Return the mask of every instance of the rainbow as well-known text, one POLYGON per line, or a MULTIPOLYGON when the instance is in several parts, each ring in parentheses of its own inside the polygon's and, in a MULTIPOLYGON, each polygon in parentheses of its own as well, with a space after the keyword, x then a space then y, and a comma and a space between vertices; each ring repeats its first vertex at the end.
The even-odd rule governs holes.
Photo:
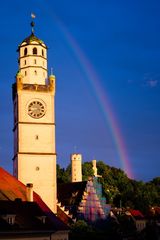
POLYGON ((118 125, 117 118, 110 103, 106 93, 103 89, 100 83, 101 82, 99 77, 93 68, 90 62, 87 58, 84 53, 75 40, 71 35, 65 26, 59 18, 54 14, 54 22, 56 19, 56 23, 63 34, 65 39, 71 48, 82 69, 88 80, 92 86, 95 93, 95 95, 100 106, 101 110, 104 115, 105 119, 109 124, 111 133, 116 146, 122 169, 125 171, 128 176, 128 177, 133 179, 134 177, 129 159, 126 148, 120 129, 118 125))

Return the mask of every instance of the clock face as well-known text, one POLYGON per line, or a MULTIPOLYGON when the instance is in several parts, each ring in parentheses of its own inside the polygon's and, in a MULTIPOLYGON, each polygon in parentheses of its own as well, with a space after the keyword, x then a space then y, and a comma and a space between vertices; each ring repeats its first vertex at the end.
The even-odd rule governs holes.
POLYGON ((40 118, 44 116, 46 111, 45 105, 42 101, 38 100, 33 100, 33 101, 29 103, 28 108, 28 115, 32 117, 33 118, 39 119, 40 118))

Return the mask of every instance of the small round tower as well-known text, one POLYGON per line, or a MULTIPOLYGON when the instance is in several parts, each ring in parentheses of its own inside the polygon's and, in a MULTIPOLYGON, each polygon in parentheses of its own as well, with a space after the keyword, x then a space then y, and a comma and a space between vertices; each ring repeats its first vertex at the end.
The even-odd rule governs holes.
POLYGON ((81 182, 82 180, 82 155, 80 154, 75 153, 71 155, 71 181, 74 182, 81 182))

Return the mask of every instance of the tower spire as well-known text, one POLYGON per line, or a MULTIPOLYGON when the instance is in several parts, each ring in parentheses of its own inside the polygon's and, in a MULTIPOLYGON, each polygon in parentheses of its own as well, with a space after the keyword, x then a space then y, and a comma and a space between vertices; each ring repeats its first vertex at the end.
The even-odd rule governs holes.
POLYGON ((35 22, 32 20, 35 19, 36 18, 35 14, 31 13, 31 17, 32 19, 30 26, 31 24, 31 28, 32 34, 34 34, 34 30, 35 22))

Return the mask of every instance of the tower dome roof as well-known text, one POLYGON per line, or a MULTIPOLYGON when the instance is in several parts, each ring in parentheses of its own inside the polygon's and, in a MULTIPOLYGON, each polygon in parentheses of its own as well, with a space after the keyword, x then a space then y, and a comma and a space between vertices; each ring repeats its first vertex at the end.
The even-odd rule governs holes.
POLYGON ((31 44, 32 42, 36 42, 40 44, 44 44, 44 42, 40 39, 33 34, 35 33, 31 33, 31 35, 30 35, 26 38, 24 39, 20 45, 21 45, 21 44, 26 42, 27 44, 31 44))
POLYGON ((20 47, 23 46, 32 44, 32 42, 35 42, 40 45, 44 47, 44 48, 48 48, 47 47, 43 41, 37 37, 36 37, 34 33, 33 32, 19 44, 17 51, 19 51, 20 47))
POLYGON ((27 37, 19 44, 18 49, 18 51, 20 47, 23 46, 27 45, 31 45, 33 41, 33 44, 35 44, 35 42, 40 45, 46 48, 47 48, 47 47, 43 41, 36 36, 35 37, 34 30, 35 23, 32 21, 30 25, 31 25, 32 29, 31 34, 27 37))

